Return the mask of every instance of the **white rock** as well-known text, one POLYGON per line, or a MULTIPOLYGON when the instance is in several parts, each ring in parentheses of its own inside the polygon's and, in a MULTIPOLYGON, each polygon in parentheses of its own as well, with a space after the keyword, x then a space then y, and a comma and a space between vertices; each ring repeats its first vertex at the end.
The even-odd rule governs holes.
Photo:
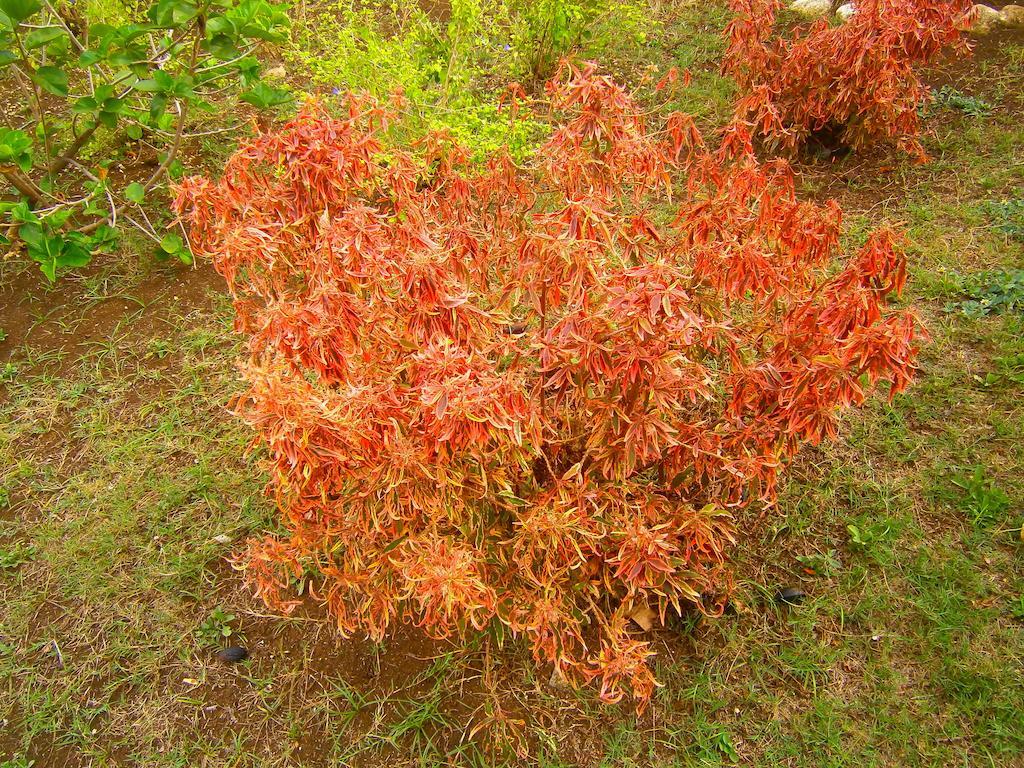
POLYGON ((266 70, 265 74, 269 79, 282 80, 286 78, 287 74, 286 68, 283 66, 277 66, 266 70))
POLYGON ((1001 20, 1001 13, 995 9, 985 5, 974 5, 971 13, 973 20, 970 28, 972 32, 983 34, 991 31, 1001 20))
POLYGON ((815 18, 824 16, 831 12, 832 3, 831 0, 794 0, 789 6, 790 10, 803 16, 810 18, 815 18))
POLYGON ((1005 5, 1000 14, 1000 22, 1006 26, 1016 28, 1024 28, 1024 6, 1013 4, 1005 5))
POLYGON ((841 21, 845 22, 856 13, 856 6, 852 3, 846 3, 839 6, 836 11, 836 15, 841 21))

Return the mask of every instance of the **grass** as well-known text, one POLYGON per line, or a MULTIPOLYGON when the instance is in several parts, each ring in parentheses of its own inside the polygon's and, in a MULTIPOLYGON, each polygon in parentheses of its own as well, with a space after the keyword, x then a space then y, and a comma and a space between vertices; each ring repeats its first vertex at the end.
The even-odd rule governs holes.
MULTIPOLYGON (((196 291, 179 301, 145 296, 153 276, 125 263, 73 284, 69 311, 35 313, 36 328, 65 330, 78 342, 70 348, 23 347, 5 354, 16 372, 0 384, 0 766, 294 766, 359 765, 722 766, 1019 766, 1024 748, 1024 560, 1022 556, 1024 408, 1020 399, 1024 322, 1018 309, 987 316, 969 316, 955 307, 976 275, 1020 268, 1024 244, 992 226, 987 207, 1024 187, 1024 132, 1018 120, 1024 60, 1019 42, 1005 46, 955 88, 993 107, 982 116, 946 109, 927 117, 933 163, 885 170, 871 165, 843 182, 844 169, 804 168, 804 189, 839 195, 846 209, 851 242, 882 221, 901 225, 909 237, 911 260, 910 302, 919 307, 930 332, 918 385, 892 402, 876 401, 846 422, 843 440, 803 454, 776 509, 748 522, 733 566, 738 581, 732 612, 717 620, 689 620, 655 635, 661 688, 643 716, 552 685, 517 644, 486 638, 464 652, 404 630, 382 645, 341 640, 314 615, 267 617, 224 560, 242 539, 273 525, 273 508, 262 495, 263 479, 245 454, 249 437, 224 408, 236 389, 229 307, 211 291, 196 291), (245 644, 252 658, 234 667, 215 662, 211 651, 228 642, 245 644), (796 584, 809 595, 799 606, 776 606, 775 591, 796 584), (120 296, 119 319, 99 339, 89 330, 120 296)), ((728 108, 729 86, 708 67, 719 54, 720 11, 681 9, 660 42, 665 58, 693 68, 702 121, 718 121, 728 108)))

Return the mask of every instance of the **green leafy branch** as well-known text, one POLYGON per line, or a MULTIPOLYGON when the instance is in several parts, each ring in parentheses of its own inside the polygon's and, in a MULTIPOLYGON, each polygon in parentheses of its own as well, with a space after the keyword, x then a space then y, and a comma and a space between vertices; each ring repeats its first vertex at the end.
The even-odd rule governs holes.
POLYGON ((0 203, 0 213, 7 221, 5 244, 15 235, 51 282, 62 268, 86 265, 94 253, 112 248, 121 223, 132 225, 156 243, 160 251, 189 262, 192 256, 180 236, 158 232, 143 207, 169 175, 185 142, 195 134, 190 129, 194 112, 209 111, 230 91, 259 109, 290 102, 290 93, 261 81, 259 61, 253 54, 262 43, 279 43, 287 39, 288 21, 284 6, 263 0, 160 0, 150 7, 143 23, 83 24, 46 0, 0 0, 0 79, 9 81, 22 92, 29 115, 11 115, 0 131, 0 173, 15 196, 0 203), (103 165, 83 159, 105 146, 143 143, 157 150, 157 167, 140 179, 113 180, 103 165))

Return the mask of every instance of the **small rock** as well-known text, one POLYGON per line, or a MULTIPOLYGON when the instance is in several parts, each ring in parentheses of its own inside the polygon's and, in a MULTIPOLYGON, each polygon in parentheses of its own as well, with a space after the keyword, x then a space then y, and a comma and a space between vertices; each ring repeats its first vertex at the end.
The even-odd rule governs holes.
POLYGON ((984 34, 990 32, 997 24, 1001 22, 1001 13, 995 9, 985 5, 978 4, 973 6, 971 13, 972 22, 970 28, 971 31, 978 34, 984 34))
POLYGON ((1024 28, 1024 6, 1012 4, 1003 7, 999 15, 1000 21, 1003 25, 1014 28, 1024 28))
POLYGON ((796 605, 802 602, 806 598, 806 594, 800 587, 788 587, 780 589, 776 596, 777 602, 789 605, 796 605))
POLYGON ((281 80, 285 79, 287 75, 287 69, 283 66, 277 66, 266 70, 265 74, 267 78, 281 80))
POLYGON ((231 646, 218 651, 216 655, 219 660, 229 663, 237 663, 243 661, 248 658, 248 652, 245 648, 238 646, 231 646))
POLYGON ((226 545, 232 543, 232 537, 226 534, 219 534, 213 537, 213 539, 215 542, 226 545))
POLYGON ((846 3, 839 6, 836 11, 836 15, 840 20, 844 22, 848 20, 856 13, 856 6, 852 3, 846 3))
POLYGON ((790 10, 803 16, 809 18, 816 18, 824 16, 830 13, 832 8, 832 4, 831 0, 794 0, 789 6, 790 10))

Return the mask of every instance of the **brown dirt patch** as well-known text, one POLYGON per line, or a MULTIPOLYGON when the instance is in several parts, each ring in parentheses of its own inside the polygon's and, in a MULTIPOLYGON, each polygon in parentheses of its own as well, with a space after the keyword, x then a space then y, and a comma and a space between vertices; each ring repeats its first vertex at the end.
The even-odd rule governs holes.
POLYGON ((16 270, 8 264, 9 273, 0 283, 0 327, 7 335, 0 345, 0 363, 16 357, 24 347, 29 346, 35 356, 64 361, 51 373, 60 374, 65 366, 74 364, 89 345, 107 341, 118 331, 128 331, 135 339, 151 338, 172 313, 190 309, 207 309, 212 306, 214 292, 221 289, 221 279, 208 264, 192 268, 174 265, 155 270, 122 294, 111 281, 103 280, 100 266, 93 266, 76 274, 64 276, 52 287, 34 267, 26 266, 16 270))

